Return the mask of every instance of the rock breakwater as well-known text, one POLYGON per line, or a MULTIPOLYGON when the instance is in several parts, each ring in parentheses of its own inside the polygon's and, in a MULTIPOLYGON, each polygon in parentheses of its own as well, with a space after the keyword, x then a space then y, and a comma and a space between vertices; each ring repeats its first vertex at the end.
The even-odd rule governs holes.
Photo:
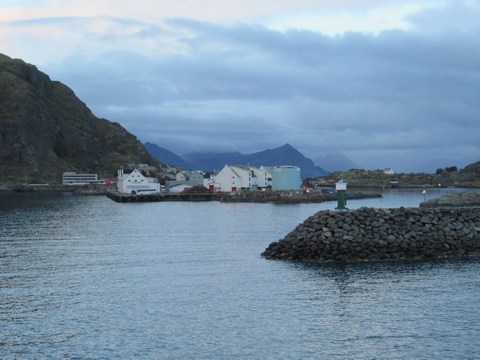
POLYGON ((339 262, 373 261, 382 260, 400 260, 457 257, 480 255, 480 207, 460 208, 445 208, 423 209, 401 207, 394 209, 361 208, 356 210, 340 211, 322 210, 301 223, 282 240, 271 243, 261 255, 268 259, 278 259, 300 261, 339 262))
MULTIPOLYGON (((222 197, 222 202, 237 202, 260 203, 279 203, 284 204, 307 203, 320 203, 328 201, 333 201, 337 200, 337 194, 333 193, 324 193, 315 191, 313 192, 295 191, 248 191, 235 193, 222 197)), ((352 192, 346 192, 346 200, 373 198, 379 198, 383 196, 380 193, 372 192, 352 192)))

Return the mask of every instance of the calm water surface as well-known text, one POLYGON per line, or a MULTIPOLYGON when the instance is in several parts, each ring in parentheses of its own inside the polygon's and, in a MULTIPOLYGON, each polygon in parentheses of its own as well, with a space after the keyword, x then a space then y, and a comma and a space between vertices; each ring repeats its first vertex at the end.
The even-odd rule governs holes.
MULTIPOLYGON (((479 260, 399 263, 377 263, 341 266, 318 266, 266 260, 259 255, 270 243, 283 237, 299 223, 320 209, 334 209, 335 203, 293 205, 200 203, 155 203, 119 204, 103 197, 78 197, 66 194, 0 194, 0 358, 51 358, 244 359, 469 359, 480 358, 480 264, 479 260)), ((390 191, 381 199, 350 201, 348 207, 372 206, 379 207, 417 206, 425 197, 418 191, 390 191)), ((427 198, 439 195, 441 190, 428 192, 427 198)))

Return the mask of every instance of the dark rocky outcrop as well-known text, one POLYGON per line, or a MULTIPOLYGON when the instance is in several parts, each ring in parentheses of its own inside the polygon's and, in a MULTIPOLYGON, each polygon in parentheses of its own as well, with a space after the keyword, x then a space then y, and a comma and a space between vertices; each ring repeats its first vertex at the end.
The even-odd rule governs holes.
POLYGON ((438 258, 480 255, 480 207, 469 208, 447 208, 425 209, 409 208, 387 209, 362 208, 349 211, 321 211, 312 216, 299 225, 282 240, 271 244, 261 255, 268 259, 279 259, 299 261, 338 262, 438 258))
POLYGON ((43 182, 58 183, 64 171, 92 172, 107 176, 113 175, 118 166, 134 163, 144 163, 159 164, 157 160, 153 159, 138 140, 117 123, 95 117, 85 104, 77 98, 71 89, 59 82, 50 80, 49 76, 41 72, 34 66, 17 59, 12 59, 0 53, 0 164, 0 184, 43 182))
POLYGON ((425 201, 420 204, 420 207, 424 208, 431 207, 457 207, 476 206, 480 206, 480 193, 470 192, 459 192, 446 194, 436 198, 425 201))

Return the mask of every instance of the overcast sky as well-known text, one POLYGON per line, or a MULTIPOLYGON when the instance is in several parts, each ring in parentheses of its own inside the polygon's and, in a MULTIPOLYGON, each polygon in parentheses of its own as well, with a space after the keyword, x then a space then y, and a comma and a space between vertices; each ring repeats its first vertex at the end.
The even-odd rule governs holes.
POLYGON ((400 172, 421 171, 432 172, 441 167, 455 165, 460 168, 480 159, 480 0, 178 0, 1 0, 0 5, 0 52, 36 65, 41 70, 72 88, 97 116, 118 122, 144 142, 148 140, 179 154, 195 151, 235 151, 250 153, 289 143, 322 166, 318 160, 326 153, 342 153, 364 169, 390 168, 400 172))

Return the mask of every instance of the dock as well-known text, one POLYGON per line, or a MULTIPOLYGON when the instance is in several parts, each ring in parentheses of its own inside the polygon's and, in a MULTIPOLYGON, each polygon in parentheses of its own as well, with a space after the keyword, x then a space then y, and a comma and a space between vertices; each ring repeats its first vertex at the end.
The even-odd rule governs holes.
MULTIPOLYGON (((216 201, 234 203, 264 203, 287 204, 310 203, 318 203, 336 200, 336 194, 310 193, 305 193, 294 191, 255 192, 229 193, 164 193, 142 194, 135 194, 121 193, 114 191, 105 191, 107 197, 114 201, 122 203, 135 202, 150 202, 173 201, 182 201, 197 202, 216 201)), ((379 193, 369 192, 348 192, 346 195, 347 200, 356 199, 377 198, 383 196, 379 193)))
POLYGON ((224 195, 224 194, 207 193, 199 194, 188 194, 182 193, 174 194, 170 193, 138 194, 131 194, 115 192, 111 191, 107 191, 106 196, 110 199, 116 202, 126 203, 131 202, 150 202, 173 201, 205 202, 206 201, 221 201, 224 195))

